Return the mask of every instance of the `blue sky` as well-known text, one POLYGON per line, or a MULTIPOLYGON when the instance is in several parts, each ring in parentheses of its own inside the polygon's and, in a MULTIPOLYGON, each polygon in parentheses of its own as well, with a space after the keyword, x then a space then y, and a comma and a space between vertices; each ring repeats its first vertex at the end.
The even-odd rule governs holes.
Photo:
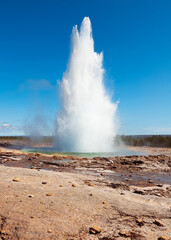
POLYGON ((117 113, 120 121, 120 133, 125 134, 171 134, 171 13, 171 0, 165 0, 65 0, 61 1, 55 0, 31 0, 27 1, 17 0, 0 1, 0 135, 18 135, 23 134, 23 126, 26 131, 30 126, 30 122, 38 123, 42 119, 40 126, 46 128, 47 133, 52 133, 58 105, 56 86, 56 81, 60 79, 65 71, 69 55, 71 30, 74 25, 79 25, 85 16, 89 16, 92 23, 95 51, 104 53, 104 66, 106 70, 105 83, 106 87, 114 91, 113 101, 120 100, 117 113))

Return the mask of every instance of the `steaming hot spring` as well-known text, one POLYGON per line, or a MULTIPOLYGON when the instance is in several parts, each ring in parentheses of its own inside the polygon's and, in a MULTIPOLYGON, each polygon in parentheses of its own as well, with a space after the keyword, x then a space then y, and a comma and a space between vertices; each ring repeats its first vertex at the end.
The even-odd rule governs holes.
MULTIPOLYGON (((110 95, 105 88, 104 81, 103 54, 94 51, 94 43, 90 19, 86 16, 81 23, 80 31, 78 30, 77 25, 73 27, 72 34, 70 58, 69 59, 66 71, 63 76, 62 80, 59 84, 59 94, 60 109, 58 112, 55 129, 55 134, 53 151, 67 153, 75 153, 94 156, 101 155, 110 156, 123 154, 123 150, 119 149, 115 146, 114 141, 117 131, 116 117, 117 103, 113 103, 110 95)), ((125 154, 129 154, 127 150, 125 154)))

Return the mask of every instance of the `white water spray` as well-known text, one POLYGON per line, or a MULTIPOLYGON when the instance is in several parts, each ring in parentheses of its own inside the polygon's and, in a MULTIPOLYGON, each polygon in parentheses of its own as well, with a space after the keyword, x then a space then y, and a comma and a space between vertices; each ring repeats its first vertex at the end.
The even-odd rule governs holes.
POLYGON ((56 132, 56 147, 58 151, 75 152, 106 152, 114 150, 114 138, 116 135, 116 124, 115 115, 117 107, 117 104, 112 103, 110 97, 105 89, 103 81, 104 71, 102 66, 103 54, 99 54, 94 51, 94 43, 92 35, 91 23, 89 18, 85 17, 78 32, 77 26, 74 27, 72 33, 72 45, 70 58, 67 69, 60 84, 61 104, 61 110, 58 114, 56 132))

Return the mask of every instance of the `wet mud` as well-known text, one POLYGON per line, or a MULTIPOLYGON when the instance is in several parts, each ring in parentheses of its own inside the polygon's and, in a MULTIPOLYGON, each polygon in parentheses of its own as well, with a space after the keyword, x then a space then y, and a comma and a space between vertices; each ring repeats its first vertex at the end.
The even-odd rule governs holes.
POLYGON ((155 186, 163 184, 171 184, 171 157, 162 154, 160 155, 136 156, 112 157, 106 158, 102 157, 86 158, 82 158, 71 156, 66 156, 48 155, 36 153, 26 153, 16 154, 12 152, 0 152, 0 164, 3 164, 4 166, 19 167, 29 168, 38 170, 42 169, 47 170, 69 172, 85 174, 85 175, 100 176, 109 181, 121 181, 129 185, 142 186, 155 186))

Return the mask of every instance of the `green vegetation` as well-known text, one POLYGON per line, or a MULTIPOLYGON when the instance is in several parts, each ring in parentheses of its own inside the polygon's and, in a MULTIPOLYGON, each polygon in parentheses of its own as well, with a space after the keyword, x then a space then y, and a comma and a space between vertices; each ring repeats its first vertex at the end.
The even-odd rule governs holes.
POLYGON ((171 147, 171 135, 163 135, 141 136, 127 136, 121 135, 123 136, 120 136, 121 141, 122 141, 126 144, 132 146, 142 146, 159 147, 171 147))

